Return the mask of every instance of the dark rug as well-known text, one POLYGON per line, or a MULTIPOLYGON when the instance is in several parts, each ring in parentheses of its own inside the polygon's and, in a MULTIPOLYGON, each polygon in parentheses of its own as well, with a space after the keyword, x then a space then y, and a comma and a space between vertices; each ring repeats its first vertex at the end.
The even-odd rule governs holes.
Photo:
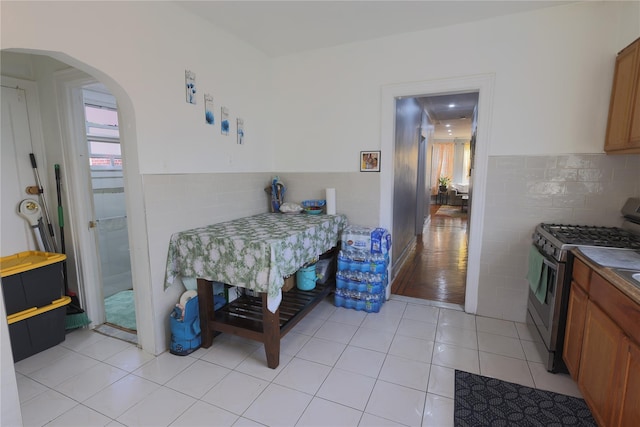
POLYGON ((588 407, 583 399, 528 387, 492 378, 456 370, 455 379, 454 426, 459 427, 496 426, 538 426, 542 427, 557 426, 597 426, 588 407))

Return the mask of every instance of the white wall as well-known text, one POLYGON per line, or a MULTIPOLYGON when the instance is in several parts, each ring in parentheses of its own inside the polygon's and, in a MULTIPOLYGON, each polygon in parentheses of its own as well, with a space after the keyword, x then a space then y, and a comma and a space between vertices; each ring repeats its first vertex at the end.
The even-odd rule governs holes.
POLYGON ((401 35, 276 58, 273 62, 274 90, 274 137, 277 141, 275 162, 278 169, 356 171, 358 151, 380 149, 380 90, 385 85, 490 73, 496 74, 489 155, 572 153, 602 153, 615 53, 640 34, 639 2, 589 2, 549 8, 472 23, 401 35), (313 149, 313 156, 306 154, 313 149))
POLYGON ((265 56, 236 38, 216 29, 199 18, 168 2, 2 2, 2 49, 15 48, 62 53, 64 61, 75 65, 71 59, 94 68, 96 77, 108 76, 107 86, 116 94, 124 92, 131 98, 135 116, 141 173, 170 173, 224 171, 258 171, 271 170, 272 152, 267 136, 267 126, 269 67, 265 56), (185 103, 184 74, 186 68, 196 73, 198 104, 193 105, 185 103), (216 126, 205 125, 203 98, 204 92, 213 94, 216 108, 216 126), (220 109, 222 105, 229 107, 232 125, 229 137, 220 134, 220 109), (235 117, 245 118, 246 145, 237 146, 235 135, 235 117), (96 20, 117 23, 117 31, 97 32, 96 20), (120 88, 113 88, 115 82, 120 88))

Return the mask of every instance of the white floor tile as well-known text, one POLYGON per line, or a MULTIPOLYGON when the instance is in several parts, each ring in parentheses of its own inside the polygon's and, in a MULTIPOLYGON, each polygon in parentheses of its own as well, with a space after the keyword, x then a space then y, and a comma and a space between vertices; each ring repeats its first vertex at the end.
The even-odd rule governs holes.
POLYGON ((355 326, 361 326, 368 314, 364 311, 360 311, 349 309, 340 308, 334 311, 328 319, 329 321, 352 325, 355 326))
POLYGON ((148 426, 153 427, 168 426, 187 410, 191 406, 197 401, 188 396, 165 387, 161 387, 149 395, 144 397, 141 401, 129 409, 116 420, 128 426, 148 426))
POLYGON ((357 426, 362 416, 362 412, 327 400, 315 397, 313 399, 304 412, 295 427, 313 426, 318 427, 334 426, 337 427, 342 426, 346 427, 357 426))
POLYGON ((354 335, 349 344, 355 346, 386 353, 391 345, 394 335, 393 333, 366 328, 359 328, 354 335))
POLYGON ((402 427, 403 425, 390 420, 385 419, 372 414, 364 413, 358 426, 361 427, 402 427))
POLYGON ((438 325, 436 332, 435 341, 439 343, 443 343, 478 350, 478 339, 476 331, 461 328, 446 324, 438 325))
POLYGON ((400 357, 391 355, 388 355, 380 372, 379 379, 392 383, 415 389, 421 391, 427 391, 427 387, 429 379, 430 364, 400 357))
POLYGON ((149 361, 153 360, 154 356, 136 347, 132 346, 104 360, 104 362, 130 372, 134 371, 149 361))
POLYGON ((100 334, 96 332, 91 329, 85 328, 82 328, 71 331, 65 335, 65 339, 60 345, 64 347, 74 351, 79 351, 84 348, 103 340, 109 338, 104 335, 100 334))
POLYGON ((61 383, 100 363, 96 360, 78 353, 73 352, 32 373, 28 376, 44 385, 52 388, 61 383))
POLYGON ((57 418, 77 405, 77 402, 64 395, 50 389, 39 394, 21 405, 22 418, 24 427, 41 426, 57 418))
POLYGON ((95 365, 79 374, 61 383, 55 387, 57 391, 79 402, 83 402, 101 390, 129 374, 127 372, 112 366, 100 363, 95 365))
POLYGON ((234 369, 247 357, 256 350, 256 346, 251 343, 247 343, 243 342, 225 339, 221 336, 215 338, 208 352, 201 356, 200 359, 208 362, 217 364, 230 369, 234 369))
POLYGON ((400 323, 397 332, 397 334, 408 336, 425 340, 430 341, 434 341, 435 339, 436 327, 438 326, 436 324, 409 319, 403 318, 400 323))
POLYGON ((433 342, 411 337, 396 334, 388 351, 389 354, 423 362, 430 363, 432 358, 434 344, 433 342))
POLYGON ((195 362, 197 359, 191 357, 174 355, 168 352, 165 352, 149 361, 133 372, 133 374, 157 383, 162 385, 183 371, 195 362))
POLYGON ((453 421, 454 413, 454 400, 452 399, 432 394, 427 394, 423 418, 423 425, 426 426, 452 427, 454 425, 453 421))
POLYGON ((450 398, 454 398, 455 392, 455 369, 435 365, 431 365, 428 387, 428 393, 450 398))
POLYGON ((390 316, 380 315, 380 313, 369 313, 364 320, 360 326, 364 328, 367 328, 386 332, 395 333, 400 322, 402 318, 401 316, 390 316))
POLYGON ((16 372, 23 374, 28 375, 44 367, 46 367, 58 360, 72 353, 72 351, 60 345, 57 345, 20 361, 16 362, 14 365, 16 372))
POLYGON ((235 427, 264 427, 264 424, 259 423, 252 420, 242 417, 241 417, 232 425, 235 427))
POLYGON ((317 316, 312 312, 302 319, 297 325, 293 327, 292 331, 303 334, 308 335, 314 335, 326 320, 326 318, 319 316, 317 316))
POLYGON ((118 381, 95 394, 90 398, 83 402, 83 404, 109 417, 114 419, 121 415, 127 410, 148 395, 157 390, 160 386, 152 382, 131 374, 118 381))
POLYGON ((41 384, 22 374, 16 373, 16 377, 18 392, 20 403, 23 403, 32 398, 45 391, 50 389, 41 384))
MULTIPOLYGON (((78 351, 80 353, 95 359, 103 361, 108 358, 128 348, 136 348, 131 344, 121 340, 109 337, 102 337, 104 338, 86 346, 82 346, 78 351)), ((94 333, 95 336, 100 334, 94 333)))
POLYGON ((267 367, 263 344, 230 334, 219 334, 210 349, 200 349, 184 358, 167 353, 155 357, 130 344, 84 329, 69 333, 64 342, 15 364, 17 385, 25 426, 80 426, 171 425, 178 426, 218 425, 256 427, 268 425, 358 425, 362 426, 453 425, 454 371, 458 369, 568 395, 581 396, 577 386, 568 375, 547 373, 526 324, 468 315, 460 308, 412 298, 394 297, 376 314, 336 308, 330 297, 322 302, 281 341, 280 367, 274 370, 267 367))
POLYGON ((520 340, 516 338, 512 338, 500 335, 482 332, 478 332, 478 338, 479 350, 482 351, 520 359, 525 359, 525 355, 520 340))
POLYGON ((282 370, 289 362, 293 357, 289 355, 280 353, 278 366, 274 369, 268 367, 266 355, 264 348, 258 348, 240 363, 235 370, 267 381, 272 381, 282 370))
POLYGON ((332 367, 318 363, 298 358, 294 358, 282 370, 273 382, 308 394, 314 395, 318 390, 330 372, 332 367))
POLYGON ((171 427, 185 427, 208 426, 213 425, 222 427, 227 426, 233 426, 235 422, 240 418, 236 415, 217 407, 201 401, 197 401, 194 405, 190 407, 171 424, 171 427))
POLYGON ((365 412, 409 426, 420 426, 422 421, 422 415, 424 408, 426 392, 424 392, 379 380, 376 383, 368 403, 366 407, 365 412))
POLYGON ((280 350, 281 354, 287 354, 293 356, 295 356, 300 350, 309 340, 311 337, 308 335, 297 333, 291 331, 281 338, 280 345, 280 350))
POLYGON ((201 400, 222 408, 235 414, 240 415, 252 404, 255 399, 269 384, 268 382, 236 371, 230 373, 216 384, 216 385, 203 396, 201 400))
POLYGON ((94 410, 82 405, 77 405, 70 410, 66 412, 48 424, 47 427, 90 427, 105 426, 109 424, 112 420, 104 415, 94 410))
POLYGON ((527 363, 525 360, 479 351, 480 365, 480 375, 501 379, 506 381, 523 385, 530 387, 534 387, 534 383, 527 363))
POLYGON ((376 380, 372 378, 363 375, 337 369, 334 368, 329 375, 319 390, 316 396, 362 411, 364 410, 376 380))
POLYGON ((543 358, 538 349, 535 342, 530 341, 520 340, 521 344, 523 348, 525 355, 527 361, 538 363, 544 363, 543 358))
POLYGON ((296 357, 330 366, 335 364, 346 347, 346 345, 335 342, 315 338, 311 338, 296 355, 296 357))
POLYGON ((242 416, 248 418, 269 426, 294 426, 312 399, 311 395, 294 390, 275 384, 270 384, 264 391, 250 406, 242 416))
POLYGON ((328 319, 318 330, 314 335, 314 337, 344 344, 348 344, 358 329, 358 326, 334 322, 328 319))
POLYGON ((432 360, 432 365, 442 366, 462 370, 467 372, 476 373, 480 372, 478 353, 479 351, 445 344, 435 343, 432 360))
POLYGON ((526 323, 517 322, 515 324, 518 334, 519 338, 524 341, 528 341, 541 342, 541 337, 537 334, 533 334, 526 323))
POLYGON ((485 332, 494 334, 501 335, 513 338, 519 338, 517 330, 514 322, 498 319, 486 317, 477 316, 476 318, 477 332, 485 332))
POLYGON ((386 353, 379 352, 359 347, 351 346, 351 345, 346 348, 334 367, 344 370, 369 376, 375 378, 377 378, 385 359, 386 353))
POLYGON ((166 386, 183 393, 198 399, 225 377, 231 370, 215 364, 200 360, 198 360, 166 383, 166 386))
POLYGON ((439 315, 438 325, 449 325, 460 328, 467 329, 476 330, 476 325, 475 316, 467 313, 455 310, 445 309, 441 309, 439 315))
POLYGON ((403 315, 403 318, 420 321, 437 324, 440 310, 436 307, 412 304, 408 304, 403 315))
POLYGON ((530 370, 532 374, 535 387, 541 389, 551 391, 562 394, 582 398, 582 395, 578 388, 577 383, 567 374, 555 374, 548 372, 542 363, 537 363, 529 362, 530 370))

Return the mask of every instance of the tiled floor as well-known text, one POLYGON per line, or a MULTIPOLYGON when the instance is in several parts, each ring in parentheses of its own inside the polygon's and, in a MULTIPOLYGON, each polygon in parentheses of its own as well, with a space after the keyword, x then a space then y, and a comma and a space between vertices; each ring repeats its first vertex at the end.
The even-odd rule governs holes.
POLYGON ((453 420, 454 368, 553 391, 580 396, 575 383, 567 376, 546 373, 524 324, 468 315, 451 305, 432 306, 428 301, 393 296, 377 314, 333 307, 330 298, 322 302, 283 339, 279 367, 274 370, 267 368, 263 347, 255 342, 224 334, 215 338, 213 347, 182 357, 166 353, 154 358, 129 343, 86 330, 72 331, 61 344, 15 364, 24 425, 29 426, 232 426, 395 426, 452 426, 453 420))

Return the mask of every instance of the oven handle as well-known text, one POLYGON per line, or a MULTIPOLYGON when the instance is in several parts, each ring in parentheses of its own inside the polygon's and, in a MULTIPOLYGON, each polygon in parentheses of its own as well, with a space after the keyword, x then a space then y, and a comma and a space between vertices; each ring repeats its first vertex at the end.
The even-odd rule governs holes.
POLYGON ((544 264, 545 264, 552 269, 552 270, 557 271, 558 267, 558 263, 549 261, 545 256, 543 260, 544 264))

